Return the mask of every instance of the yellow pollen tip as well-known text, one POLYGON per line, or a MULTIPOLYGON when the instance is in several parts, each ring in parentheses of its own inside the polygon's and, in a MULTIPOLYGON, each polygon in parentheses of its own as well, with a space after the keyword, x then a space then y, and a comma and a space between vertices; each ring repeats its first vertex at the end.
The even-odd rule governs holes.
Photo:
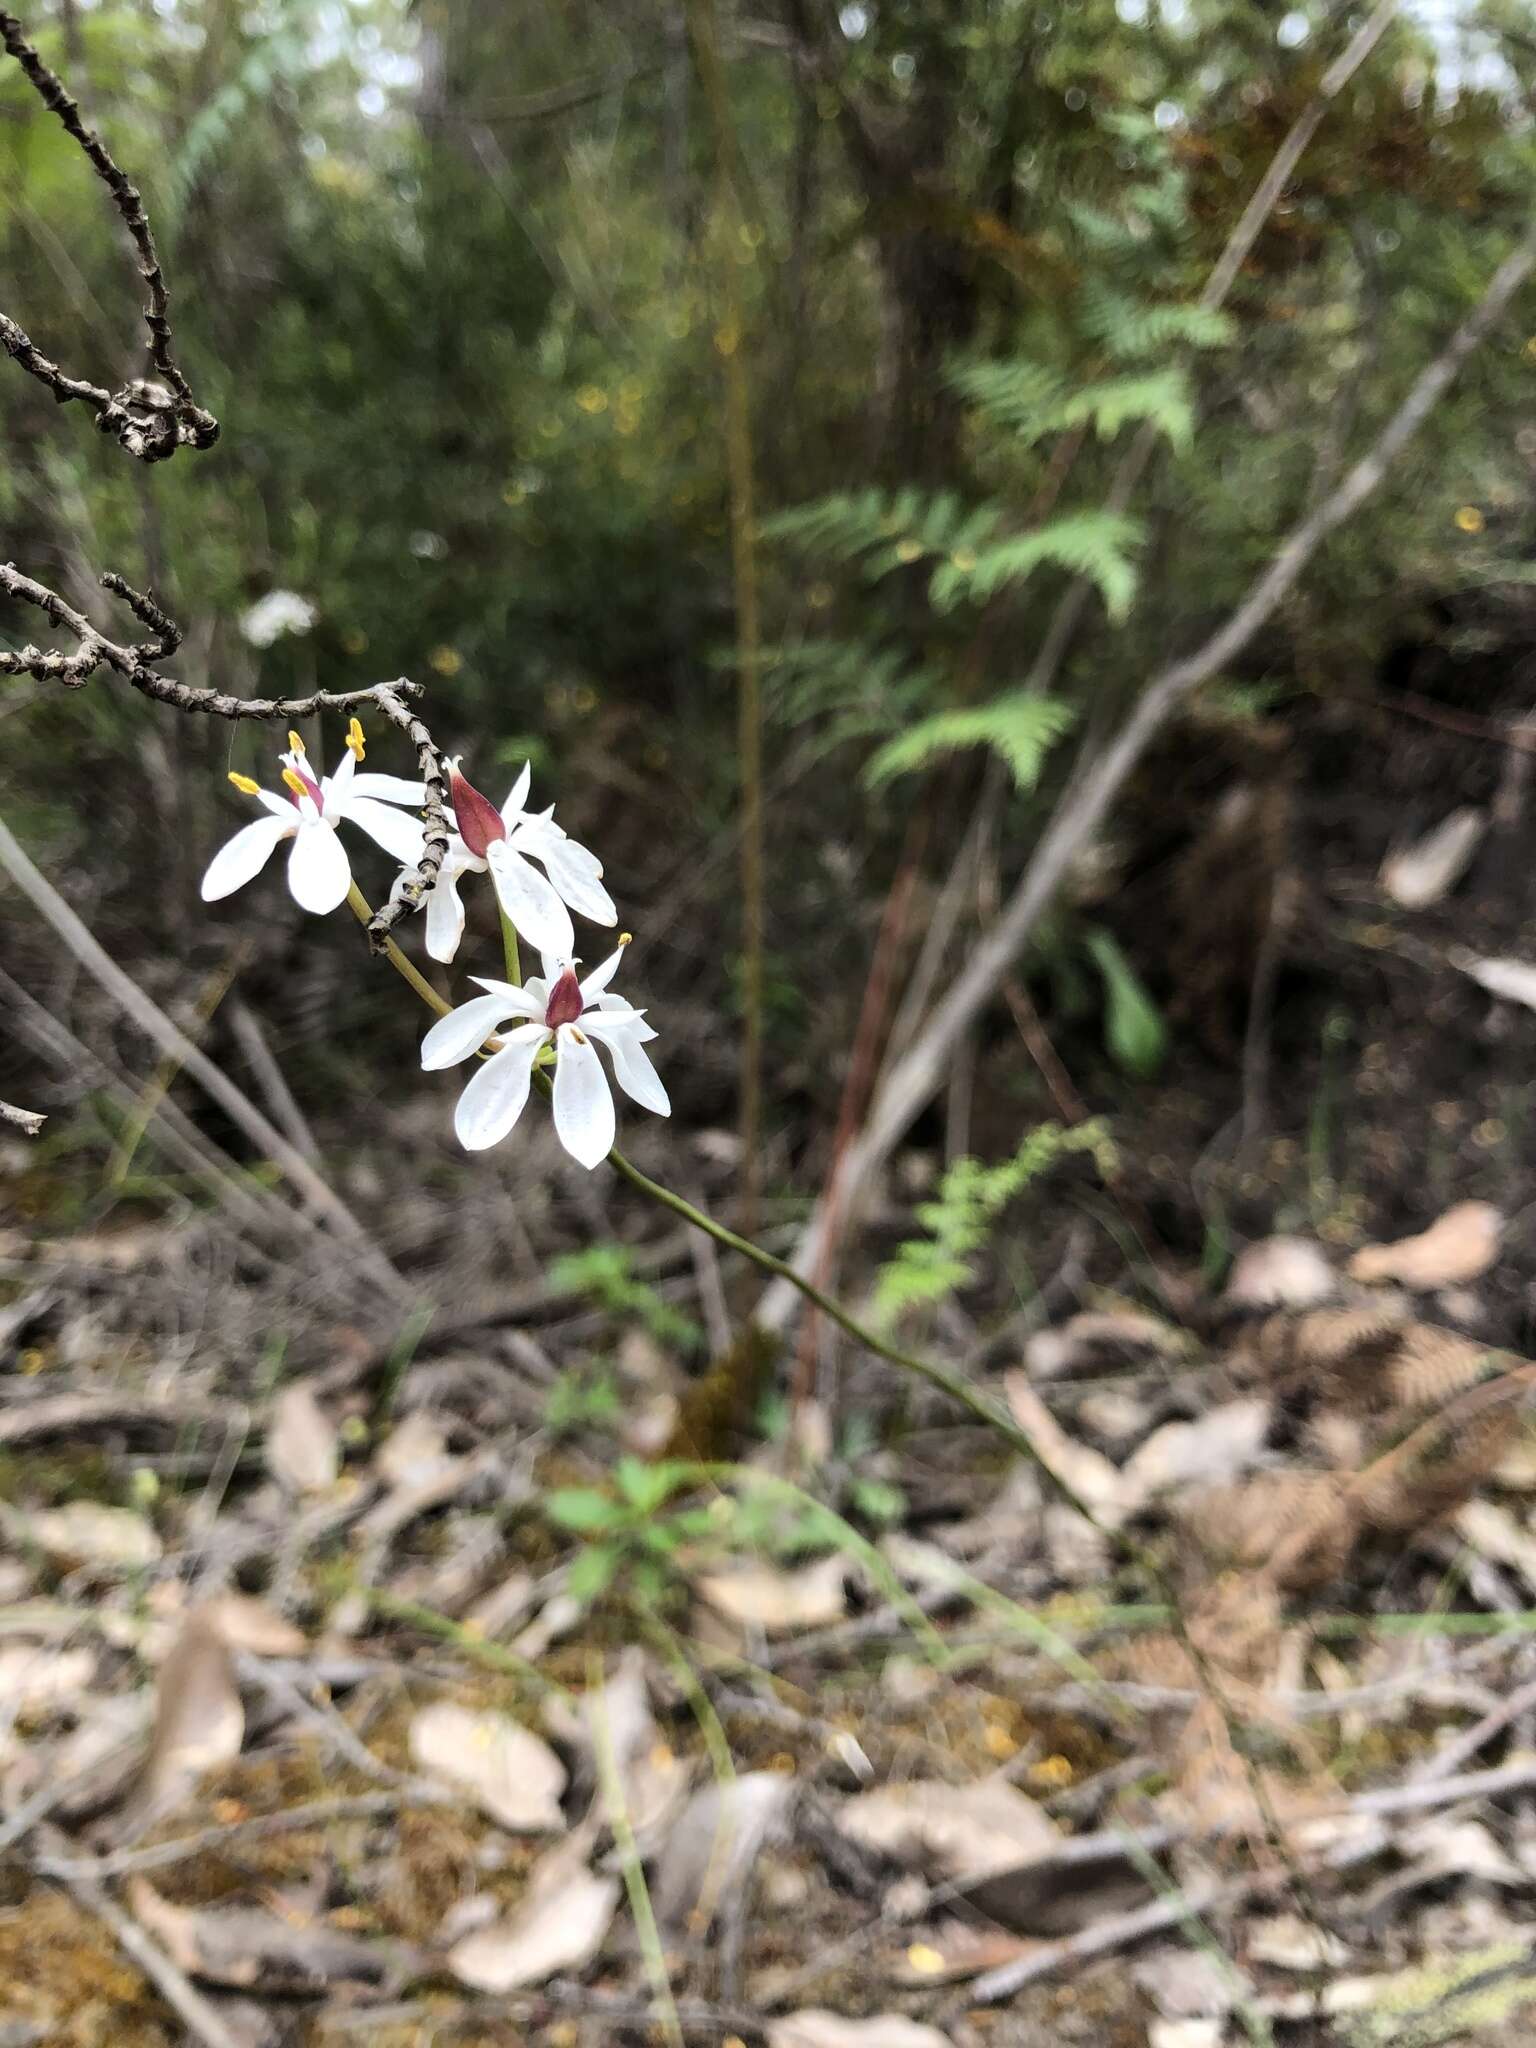
POLYGON ((282 775, 283 782, 294 795, 301 798, 310 794, 302 778, 291 768, 284 768, 282 775))
POLYGON ((628 932, 619 933, 617 944, 620 947, 624 947, 633 942, 633 934, 628 932))
POLYGON ((354 715, 350 721, 345 745, 359 763, 365 757, 365 735, 359 719, 354 715))
POLYGON ((244 774, 231 771, 228 776, 229 782, 240 792, 249 796, 258 794, 260 785, 251 777, 244 774))
POLYGON ((302 738, 295 730, 290 729, 288 733, 289 750, 303 757, 306 751, 302 738))

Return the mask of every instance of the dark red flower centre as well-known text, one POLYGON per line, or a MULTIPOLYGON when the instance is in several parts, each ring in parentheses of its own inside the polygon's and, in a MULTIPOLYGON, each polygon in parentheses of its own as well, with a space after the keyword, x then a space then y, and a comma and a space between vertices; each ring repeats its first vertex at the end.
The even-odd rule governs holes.
POLYGON ((574 1024, 582 1015, 585 1007, 579 983, 572 968, 567 967, 550 989, 546 1010, 545 1023, 552 1030, 564 1024, 574 1024))
POLYGON ((470 853, 478 859, 485 859, 490 844, 508 837, 501 813, 492 802, 470 784, 456 768, 450 768, 450 796, 459 833, 470 853))

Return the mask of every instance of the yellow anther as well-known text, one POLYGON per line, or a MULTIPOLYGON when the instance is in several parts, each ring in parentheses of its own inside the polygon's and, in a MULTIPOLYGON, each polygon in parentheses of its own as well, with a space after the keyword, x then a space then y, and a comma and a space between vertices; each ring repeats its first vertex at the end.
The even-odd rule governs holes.
POLYGON ((584 1045, 588 1043, 585 1036, 575 1024, 569 1026, 573 1039, 577 1044, 584 1045))
POLYGON ((628 932, 624 932, 619 934, 617 941, 618 947, 624 947, 633 942, 633 934, 628 932))
POLYGON ((258 794, 260 786, 252 777, 241 773, 231 771, 228 776, 229 782, 242 793, 249 796, 258 794))
POLYGON ((365 735, 359 719, 354 715, 350 721, 345 744, 356 760, 361 763, 365 755, 365 735))
POLYGON ((303 740, 295 730, 290 729, 288 733, 289 750, 303 758, 306 752, 303 740))
POLYGON ((302 798, 311 794, 302 778, 291 768, 285 767, 282 773, 282 781, 295 796, 302 798))

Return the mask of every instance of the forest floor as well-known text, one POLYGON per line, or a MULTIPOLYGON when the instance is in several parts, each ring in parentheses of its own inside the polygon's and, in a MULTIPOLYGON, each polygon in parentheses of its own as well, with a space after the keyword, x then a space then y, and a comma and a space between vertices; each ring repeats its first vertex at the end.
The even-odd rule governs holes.
MULTIPOLYGON (((1224 969, 1182 991, 1147 974, 1176 1027, 1169 1070, 1155 1087, 1117 1077, 1087 1022, 1055 1038, 1076 1093, 1110 1120, 1119 1166, 1106 1182, 1080 1157, 1026 1189, 964 1288, 902 1331, 997 1399, 1030 1453, 850 1347, 815 1340, 811 1394, 791 1403, 792 1360, 730 1337, 753 1298, 707 1245, 561 1166, 546 1133, 476 1178, 443 1169, 436 1097, 322 1148, 361 1235, 257 1238, 146 1155, 3 1151, 0 1255, 0 2043, 139 2044, 766 2042, 769 2048, 1194 2048, 1536 2041, 1536 1643, 1536 1446, 1525 1358, 1533 1354, 1532 983, 1491 994, 1476 962, 1536 960, 1521 847, 1524 755, 1419 716, 1333 709, 1302 730, 1269 886, 1283 916, 1273 945, 1197 927, 1185 955, 1224 969), (1427 901, 1395 902, 1380 866, 1466 804, 1486 826, 1463 871, 1427 901)), ((997 1035, 978 1060, 969 1142, 990 1156, 1053 1105, 1016 1043, 997 1035)), ((874 1197, 846 1278, 865 1291, 943 1163, 922 1130, 874 1197)), ((730 1146, 683 1116, 639 1137, 637 1159, 731 1214, 730 1146)), ((1114 903, 1125 939, 1224 853, 1147 833, 1114 903)), ((767 1238, 788 1243, 799 1207, 769 1199, 767 1238)), ((1210 834, 1258 814, 1210 804, 1210 834)))

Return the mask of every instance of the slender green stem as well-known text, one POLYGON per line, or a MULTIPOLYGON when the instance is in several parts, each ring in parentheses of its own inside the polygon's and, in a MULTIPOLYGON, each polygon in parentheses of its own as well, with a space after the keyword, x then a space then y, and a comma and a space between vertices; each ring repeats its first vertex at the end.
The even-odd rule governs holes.
MULTIPOLYGON (((392 938, 385 943, 384 951, 391 964, 422 1000, 440 1016, 448 1015, 452 1006, 437 993, 404 954, 392 938)), ((347 903, 365 930, 375 913, 354 882, 349 889, 347 903)))
POLYGON ((506 975, 509 982, 518 987, 522 986, 519 946, 516 931, 505 910, 497 901, 501 927, 506 975))
MULTIPOLYGON (((1034 1464, 1058 1497, 1100 1532, 1126 1559, 1151 1574, 1161 1589, 1162 1569, 1152 1554, 1122 1531, 1105 1526, 1088 1502, 1043 1459, 1029 1435, 998 1405, 964 1377, 933 1360, 901 1351, 861 1322, 833 1298, 783 1260, 725 1226, 663 1184, 647 1176, 616 1147, 607 1156, 614 1170, 640 1192, 772 1275, 786 1280, 861 1346, 907 1373, 922 1379, 957 1402, 1034 1464)), ((390 940, 386 956, 416 992, 437 1014, 446 1015, 450 1008, 390 940)), ((373 914, 354 884, 347 900, 364 925, 373 914)), ((536 1068, 533 1082, 548 1096, 551 1086, 547 1072, 536 1068)), ((487 1049, 496 1050, 497 1040, 487 1040, 487 1049)))

